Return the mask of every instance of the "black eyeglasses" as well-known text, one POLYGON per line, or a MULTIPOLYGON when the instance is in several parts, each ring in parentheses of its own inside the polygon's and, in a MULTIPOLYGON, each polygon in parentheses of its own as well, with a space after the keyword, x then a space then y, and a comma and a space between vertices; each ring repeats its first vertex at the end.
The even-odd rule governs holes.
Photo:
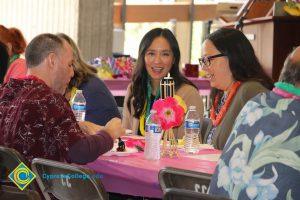
POLYGON ((220 57, 227 56, 221 53, 219 54, 218 54, 210 56, 206 56, 199 58, 199 61, 200 67, 209 67, 211 63, 211 60, 215 58, 220 57))

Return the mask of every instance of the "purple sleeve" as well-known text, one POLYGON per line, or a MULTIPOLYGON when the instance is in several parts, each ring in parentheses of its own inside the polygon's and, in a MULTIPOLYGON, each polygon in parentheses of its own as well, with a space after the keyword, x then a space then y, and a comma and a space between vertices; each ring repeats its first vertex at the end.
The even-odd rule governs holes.
POLYGON ((68 152, 68 160, 71 162, 78 164, 86 164, 95 160, 101 155, 112 149, 113 145, 113 140, 110 136, 109 134, 104 131, 100 131, 95 135, 87 135, 83 138, 81 139, 71 146, 68 152))

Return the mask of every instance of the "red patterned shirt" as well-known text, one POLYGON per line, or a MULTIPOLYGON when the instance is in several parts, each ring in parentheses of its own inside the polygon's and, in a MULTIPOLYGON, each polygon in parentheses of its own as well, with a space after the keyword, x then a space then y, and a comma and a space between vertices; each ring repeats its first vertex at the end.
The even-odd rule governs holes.
POLYGON ((85 136, 76 122, 76 120, 65 97, 57 93, 46 85, 43 81, 29 78, 27 79, 12 79, 7 83, 0 86, 0 144, 18 150, 29 162, 36 157, 40 157, 60 161, 68 160, 68 152, 70 147, 82 138, 85 139, 85 136))

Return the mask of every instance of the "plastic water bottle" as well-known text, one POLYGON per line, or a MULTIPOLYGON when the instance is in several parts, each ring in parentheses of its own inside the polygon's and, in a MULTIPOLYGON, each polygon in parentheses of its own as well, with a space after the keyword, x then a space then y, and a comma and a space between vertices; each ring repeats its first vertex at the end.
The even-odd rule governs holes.
POLYGON ((159 123, 155 122, 154 118, 157 113, 157 111, 153 110, 151 110, 149 115, 146 121, 146 129, 145 146, 144 155, 145 159, 152 160, 156 160, 160 159, 160 145, 161 131, 161 127, 159 123))
POLYGON ((200 141, 199 143, 200 125, 200 118, 196 110, 196 107, 194 106, 189 106, 189 109, 186 115, 185 120, 185 141, 184 148, 185 152, 191 153, 195 153, 199 152, 199 147, 200 141))
POLYGON ((86 108, 86 101, 83 95, 82 90, 76 90, 76 94, 74 96, 72 100, 72 105, 71 107, 74 114, 78 122, 83 121, 85 120, 86 108))

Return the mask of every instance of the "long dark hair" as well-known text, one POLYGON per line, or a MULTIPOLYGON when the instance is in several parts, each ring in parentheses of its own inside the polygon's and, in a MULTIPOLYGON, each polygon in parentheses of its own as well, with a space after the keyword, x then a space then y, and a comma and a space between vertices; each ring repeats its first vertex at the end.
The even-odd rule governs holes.
POLYGON ((170 75, 174 78, 175 86, 176 91, 184 83, 191 85, 197 88, 195 85, 181 74, 179 69, 180 53, 178 42, 173 34, 169 29, 156 28, 151 30, 143 37, 139 46, 139 52, 136 66, 133 73, 131 89, 131 93, 126 103, 129 110, 131 113, 131 101, 133 97, 133 101, 134 113, 134 117, 139 118, 143 111, 147 96, 147 73, 145 63, 145 59, 144 59, 146 51, 152 43, 154 39, 161 36, 165 38, 169 43, 171 47, 174 58, 174 62, 170 70, 170 75))
MULTIPOLYGON (((273 81, 264 71, 256 56, 253 48, 251 44, 244 34, 240 31, 235 29, 226 28, 222 28, 208 35, 206 39, 209 39, 220 52, 226 55, 229 61, 229 66, 234 79, 241 82, 250 81, 257 81, 270 90, 274 87, 273 81)), ((218 94, 223 95, 223 91, 216 88, 212 88, 211 93, 211 97, 212 103, 218 94)))

